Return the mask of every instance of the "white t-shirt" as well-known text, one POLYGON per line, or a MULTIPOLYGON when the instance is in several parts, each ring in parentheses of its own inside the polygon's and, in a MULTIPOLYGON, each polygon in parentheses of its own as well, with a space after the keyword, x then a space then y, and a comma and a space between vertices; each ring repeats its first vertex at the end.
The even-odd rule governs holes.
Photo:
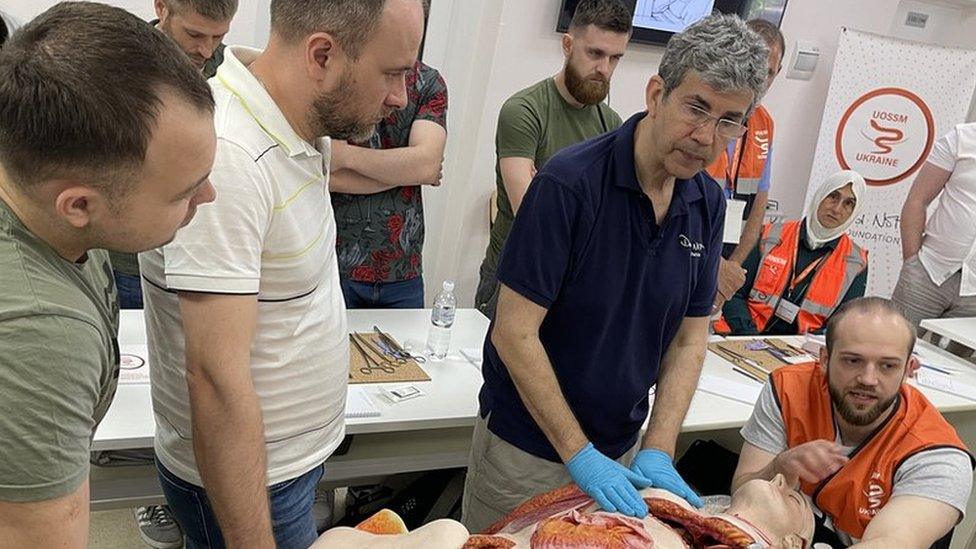
POLYGON ((938 203, 926 224, 922 247, 919 252, 919 259, 934 283, 941 284, 962 268, 960 295, 965 296, 976 295, 976 123, 958 124, 949 134, 937 141, 928 159, 929 163, 952 173, 939 197, 938 203))
POLYGON ((200 207, 193 221, 168 246, 139 255, 145 301, 154 412, 156 420, 155 451, 165 467, 188 482, 202 484, 195 462, 184 363, 185 343, 176 290, 257 296, 257 321, 251 348, 251 376, 262 410, 266 442, 268 484, 274 484, 300 476, 325 461, 344 437, 344 407, 347 388, 349 355, 345 308, 340 288, 335 247, 336 230, 322 154, 328 155, 328 141, 320 140, 321 153, 296 134, 269 95, 245 65, 254 59, 259 51, 236 47, 227 49, 224 62, 210 82, 216 99, 215 122, 218 144, 211 180, 216 190, 216 201, 200 207))

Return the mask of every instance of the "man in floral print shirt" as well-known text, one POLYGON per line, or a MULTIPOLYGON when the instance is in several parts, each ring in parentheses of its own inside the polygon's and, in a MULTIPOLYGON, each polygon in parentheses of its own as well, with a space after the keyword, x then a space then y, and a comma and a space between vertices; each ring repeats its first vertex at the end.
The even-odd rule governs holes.
POLYGON ((333 140, 330 187, 337 225, 337 250, 342 290, 348 308, 420 308, 424 306, 422 272, 422 251, 424 239, 424 220, 421 185, 440 185, 446 134, 447 88, 438 71, 418 61, 406 76, 407 106, 380 122, 368 142, 352 144, 333 140))

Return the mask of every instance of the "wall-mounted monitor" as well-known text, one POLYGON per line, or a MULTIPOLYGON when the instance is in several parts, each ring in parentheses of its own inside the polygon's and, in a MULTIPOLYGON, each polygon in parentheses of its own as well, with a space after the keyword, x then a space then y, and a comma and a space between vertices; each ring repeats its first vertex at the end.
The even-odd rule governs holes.
MULTIPOLYGON (((778 26, 781 24, 787 0, 621 0, 634 13, 632 42, 664 45, 674 33, 681 31, 714 11, 737 14, 744 19, 763 18, 778 26)), ((563 0, 557 23, 557 31, 563 32, 567 30, 579 0, 563 0)))

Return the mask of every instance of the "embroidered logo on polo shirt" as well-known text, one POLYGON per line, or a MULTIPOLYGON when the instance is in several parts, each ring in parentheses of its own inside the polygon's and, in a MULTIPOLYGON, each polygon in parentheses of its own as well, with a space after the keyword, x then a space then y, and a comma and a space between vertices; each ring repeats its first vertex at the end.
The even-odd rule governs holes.
POLYGON ((701 254, 705 251, 705 247, 703 243, 699 242, 694 242, 689 239, 686 235, 680 233, 679 238, 679 243, 681 246, 689 249, 691 257, 701 257, 701 254))

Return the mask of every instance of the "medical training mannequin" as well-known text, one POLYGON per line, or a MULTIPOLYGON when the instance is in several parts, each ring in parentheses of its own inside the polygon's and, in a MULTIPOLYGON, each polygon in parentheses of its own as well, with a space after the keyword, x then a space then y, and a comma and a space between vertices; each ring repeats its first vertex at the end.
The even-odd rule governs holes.
POLYGON ((640 491, 651 511, 647 518, 639 520, 616 513, 605 513, 573 484, 530 499, 482 535, 470 535, 458 522, 447 520, 436 521, 408 533, 394 513, 384 512, 355 528, 335 528, 323 534, 312 548, 413 549, 545 549, 583 547, 642 548, 652 546, 656 549, 686 548, 717 546, 735 548, 754 547, 784 549, 799 549, 809 545, 814 527, 812 511, 806 497, 789 487, 779 474, 772 481, 756 480, 745 483, 733 494, 731 505, 723 512, 713 514, 695 509, 684 500, 664 490, 649 488, 640 491))
POLYGON ((864 295, 868 275, 867 252, 858 246, 846 233, 856 220, 865 200, 866 186, 864 178, 854 171, 842 170, 826 178, 817 189, 807 206, 804 218, 766 224, 759 242, 743 263, 747 271, 746 282, 725 304, 722 318, 713 323, 714 332, 725 335, 793 335, 822 331, 831 312, 845 302, 864 295))

